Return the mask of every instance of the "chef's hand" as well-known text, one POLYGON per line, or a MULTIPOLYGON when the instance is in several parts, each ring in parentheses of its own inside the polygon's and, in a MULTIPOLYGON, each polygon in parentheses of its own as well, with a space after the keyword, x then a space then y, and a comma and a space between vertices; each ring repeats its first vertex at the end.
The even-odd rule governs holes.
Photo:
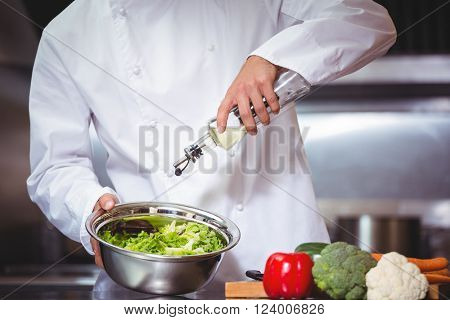
MULTIPOLYGON (((116 197, 114 195, 110 194, 104 194, 104 195, 100 197, 95 206, 93 212, 97 212, 98 216, 113 208, 118 201, 116 197)), ((98 241, 91 237, 90 241, 95 255, 95 262, 98 267, 103 268, 104 268, 100 252, 100 249, 98 241)))
POLYGON ((269 124, 270 120, 269 115, 264 105, 262 98, 265 97, 271 109, 275 114, 279 112, 280 108, 273 86, 279 67, 258 56, 250 56, 242 67, 239 73, 228 90, 218 110, 217 117, 217 124, 219 133, 225 131, 230 110, 236 105, 238 105, 240 115, 248 133, 254 135, 257 133, 257 129, 254 118, 252 116, 250 108, 250 101, 253 105, 260 121, 265 125, 269 124))

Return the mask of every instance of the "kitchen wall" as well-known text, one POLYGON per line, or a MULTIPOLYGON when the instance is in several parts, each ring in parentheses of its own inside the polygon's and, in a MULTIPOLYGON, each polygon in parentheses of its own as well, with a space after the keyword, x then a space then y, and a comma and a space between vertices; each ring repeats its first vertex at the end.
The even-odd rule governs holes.
MULTIPOLYGON (((21 16, 17 12, 28 15, 26 7, 22 1, 9 0, 4 3, 0 3, 0 145, 1 149, 0 164, 0 222, 0 275, 7 265, 28 263, 39 264, 45 264, 54 262, 79 245, 62 236, 45 218, 37 206, 30 201, 27 192, 25 182, 29 174, 29 133, 28 100, 31 71, 40 35, 35 26, 21 16), (7 5, 13 6, 12 10, 7 5)), ((69 261, 78 262, 87 262, 91 259, 80 251, 71 256, 69 261)), ((55 7, 57 9, 61 2, 55 7)), ((53 16, 59 12, 55 11, 53 16)))
POLYGON ((345 225, 360 238, 366 238, 366 243, 353 239, 356 244, 381 251, 404 249, 412 254, 426 256, 438 253, 449 256, 450 194, 450 55, 391 55, 375 62, 356 73, 339 80, 325 88, 317 88, 313 95, 298 104, 299 123, 303 128, 306 149, 310 162, 316 194, 323 214, 329 219, 329 227, 334 239, 352 240, 339 226, 345 225), (414 248, 402 248, 399 244, 403 238, 408 238, 414 248), (390 237, 389 241, 382 244, 377 240, 390 237), (385 228, 376 231, 381 220, 385 228))

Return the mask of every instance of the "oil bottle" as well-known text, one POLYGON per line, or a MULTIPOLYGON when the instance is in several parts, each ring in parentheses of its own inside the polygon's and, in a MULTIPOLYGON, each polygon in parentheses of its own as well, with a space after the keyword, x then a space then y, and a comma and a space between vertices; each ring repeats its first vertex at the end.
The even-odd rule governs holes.
MULTIPOLYGON (((208 121, 208 132, 194 143, 184 149, 184 157, 173 164, 175 171, 175 175, 180 176, 187 167, 190 162, 194 163, 204 154, 203 150, 207 148, 211 149, 218 147, 228 150, 240 141, 247 133, 240 117, 238 107, 234 106, 231 110, 229 119, 226 130, 220 134, 217 129, 217 119, 213 118, 208 121)), ((301 75, 291 70, 283 69, 279 74, 274 84, 274 92, 276 93, 281 109, 290 103, 295 101, 309 93, 311 86, 301 75)), ((257 127, 260 123, 253 106, 251 104, 250 108, 257 127)), ((271 109, 264 97, 263 101, 269 114, 272 113, 271 109)))

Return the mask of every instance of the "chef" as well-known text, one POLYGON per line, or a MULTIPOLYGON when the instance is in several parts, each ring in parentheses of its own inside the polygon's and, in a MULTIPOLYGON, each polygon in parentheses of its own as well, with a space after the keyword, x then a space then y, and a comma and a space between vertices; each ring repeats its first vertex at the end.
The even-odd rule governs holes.
POLYGON ((226 216, 237 224, 242 234, 239 244, 226 255, 217 276, 218 281, 243 279, 245 270, 262 269, 267 256, 276 251, 291 251, 302 242, 329 241, 325 224, 316 203, 298 124, 295 108, 285 108, 276 116, 270 117, 263 107, 262 98, 266 98, 275 114, 280 109, 272 86, 281 67, 297 72, 312 85, 319 86, 357 70, 386 52, 395 41, 396 31, 388 14, 383 7, 370 0, 194 0, 188 1, 166 0, 141 1, 103 0, 76 0, 47 26, 42 35, 33 71, 30 98, 31 146, 31 174, 27 181, 30 197, 58 229, 71 239, 81 242, 89 253, 94 254, 96 263, 102 266, 97 243, 91 240, 84 226, 86 218, 93 211, 110 209, 119 202, 162 201, 186 204, 226 216), (182 148, 196 140, 207 120, 217 114, 219 131, 226 130, 228 111, 237 104, 249 135, 229 151, 215 149, 200 168, 190 170, 181 177, 173 175, 172 163, 180 157, 182 148), (106 169, 112 185, 102 186, 94 172, 89 129, 92 125, 108 155, 106 169), (249 112, 250 104, 254 105, 258 117, 263 125, 257 127, 249 112), (272 138, 270 127, 277 129, 278 137, 272 138))

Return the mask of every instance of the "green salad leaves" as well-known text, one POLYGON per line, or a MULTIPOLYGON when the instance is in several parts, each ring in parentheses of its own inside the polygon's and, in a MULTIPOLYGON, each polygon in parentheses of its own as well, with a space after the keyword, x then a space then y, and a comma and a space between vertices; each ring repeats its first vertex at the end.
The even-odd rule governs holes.
POLYGON ((137 234, 121 233, 112 233, 111 230, 100 230, 99 237, 105 241, 114 245, 128 250, 161 255, 179 256, 182 255, 195 255, 217 251, 223 248, 224 244, 220 236, 214 230, 203 224, 191 222, 176 224, 176 220, 159 228, 157 232, 149 233, 142 231, 137 234))

